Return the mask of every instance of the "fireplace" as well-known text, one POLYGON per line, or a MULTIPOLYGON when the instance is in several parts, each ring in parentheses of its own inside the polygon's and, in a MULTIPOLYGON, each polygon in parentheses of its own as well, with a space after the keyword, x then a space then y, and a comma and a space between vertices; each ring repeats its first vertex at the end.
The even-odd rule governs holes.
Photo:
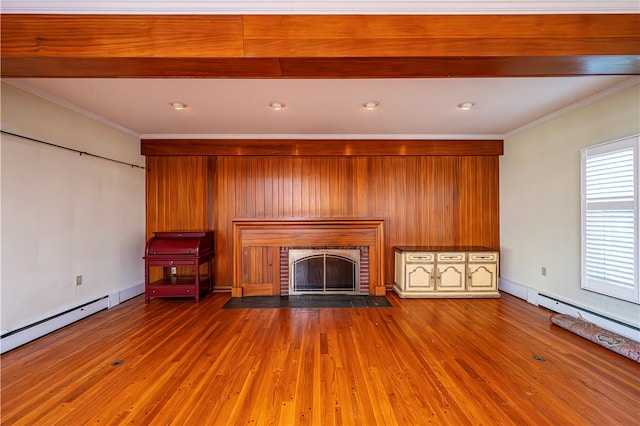
POLYGON ((300 294, 360 294, 360 249, 322 249, 313 248, 309 249, 289 249, 289 294, 293 295, 300 294))
POLYGON ((326 218, 322 219, 234 219, 233 224, 233 276, 232 297, 279 295, 284 296, 288 295, 290 286, 289 249, 345 250, 356 250, 360 252, 359 265, 354 266, 357 272, 356 291, 361 295, 384 295, 387 290, 384 281, 384 220, 379 218, 326 218))
MULTIPOLYGON (((370 271, 370 264, 369 247, 363 246, 309 246, 299 247, 280 247, 280 263, 279 267, 280 273, 279 277, 280 283, 280 296, 286 296, 292 293, 292 287, 293 277, 292 273, 290 251, 294 251, 309 253, 314 251, 319 252, 329 252, 340 253, 344 250, 350 253, 349 259, 359 261, 355 266, 357 287, 356 290, 346 293, 351 294, 369 295, 370 271)), ((296 294, 323 294, 318 291, 311 291, 307 293, 303 291, 296 294)), ((342 289, 338 292, 328 293, 330 294, 342 293, 342 289)), ((294 255, 296 260, 301 258, 294 255)))

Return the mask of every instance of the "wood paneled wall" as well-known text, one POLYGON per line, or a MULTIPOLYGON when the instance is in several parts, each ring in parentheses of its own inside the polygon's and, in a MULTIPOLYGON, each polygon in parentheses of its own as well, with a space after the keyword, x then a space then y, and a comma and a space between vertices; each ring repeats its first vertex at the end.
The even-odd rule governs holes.
POLYGON ((209 157, 146 157, 146 209, 147 239, 151 237, 155 231, 177 231, 213 229, 212 185, 215 174, 215 161, 209 157))
POLYGON ((217 289, 230 288, 232 279, 232 219, 237 218, 318 218, 341 217, 385 217, 385 282, 389 287, 393 281, 393 246, 400 245, 478 245, 499 249, 498 162, 498 156, 297 156, 148 156, 147 161, 147 232, 162 230, 211 229, 216 230, 215 285, 217 289))

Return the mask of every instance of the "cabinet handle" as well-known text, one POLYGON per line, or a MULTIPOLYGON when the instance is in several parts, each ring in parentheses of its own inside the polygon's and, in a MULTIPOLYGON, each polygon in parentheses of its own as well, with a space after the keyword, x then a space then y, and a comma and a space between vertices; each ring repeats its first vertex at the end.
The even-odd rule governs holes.
POLYGON ((490 259, 493 257, 491 256, 475 256, 476 259, 490 259))
POLYGON ((459 257, 457 256, 441 256, 442 259, 450 259, 448 260, 456 259, 459 257))

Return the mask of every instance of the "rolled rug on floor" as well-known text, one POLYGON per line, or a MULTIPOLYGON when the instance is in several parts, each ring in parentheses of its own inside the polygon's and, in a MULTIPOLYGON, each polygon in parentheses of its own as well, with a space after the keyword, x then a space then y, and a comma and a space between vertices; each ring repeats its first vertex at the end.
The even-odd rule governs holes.
POLYGON ((613 332, 609 331, 581 318, 576 318, 563 314, 552 314, 549 319, 551 323, 563 328, 604 347, 628 358, 640 363, 640 343, 613 332))

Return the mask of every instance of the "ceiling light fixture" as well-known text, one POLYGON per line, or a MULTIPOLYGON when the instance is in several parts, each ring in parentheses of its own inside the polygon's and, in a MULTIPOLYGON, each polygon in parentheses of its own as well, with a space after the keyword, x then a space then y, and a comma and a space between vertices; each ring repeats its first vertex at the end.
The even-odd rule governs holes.
POLYGON ((381 104, 377 101, 369 101, 365 103, 364 102, 363 106, 366 110, 370 110, 370 111, 375 109, 381 104))
POLYGON ((471 110, 474 106, 475 105, 473 102, 467 101, 465 102, 463 102, 457 105, 457 108, 460 110, 466 111, 471 110))
POLYGON ((188 107, 187 104, 186 104, 182 102, 171 102, 170 105, 176 110, 183 110, 187 108, 188 107))
POLYGON ((284 109, 286 106, 286 104, 282 102, 273 101, 269 103, 269 106, 274 110, 278 111, 284 109))

